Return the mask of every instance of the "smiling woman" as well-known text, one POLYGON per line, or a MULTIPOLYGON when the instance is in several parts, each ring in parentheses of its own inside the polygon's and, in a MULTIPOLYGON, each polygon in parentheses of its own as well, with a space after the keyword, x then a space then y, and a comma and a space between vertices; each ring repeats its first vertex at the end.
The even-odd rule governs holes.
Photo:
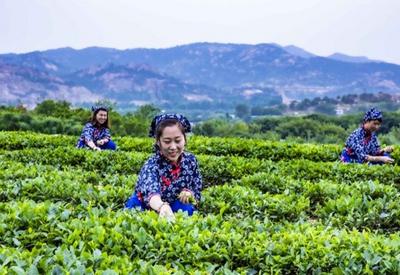
POLYGON ((145 163, 140 172, 136 187, 132 196, 126 203, 126 208, 140 208, 141 210, 152 209, 158 212, 161 217, 165 217, 169 219, 174 219, 173 212, 182 211, 186 212, 191 216, 196 209, 195 206, 200 200, 200 192, 202 188, 202 180, 197 161, 194 155, 183 151, 186 144, 186 133, 191 132, 191 127, 190 123, 184 116, 177 114, 163 114, 155 117, 152 122, 149 135, 155 138, 155 154, 145 163))
POLYGON ((85 148, 95 150, 116 150, 116 145, 111 139, 110 130, 110 123, 108 115, 108 108, 104 106, 98 106, 92 107, 93 115, 92 113, 91 121, 87 123, 83 129, 80 137, 76 146, 78 148, 85 148))

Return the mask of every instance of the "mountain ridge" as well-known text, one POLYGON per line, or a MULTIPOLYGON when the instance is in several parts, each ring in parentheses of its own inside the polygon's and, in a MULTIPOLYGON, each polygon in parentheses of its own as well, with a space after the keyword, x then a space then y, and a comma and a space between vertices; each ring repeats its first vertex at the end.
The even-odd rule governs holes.
MULTIPOLYGON (((49 79, 47 85, 39 81, 41 73, 60 80, 65 91, 69 91, 82 89, 93 98, 112 99, 118 103, 123 103, 127 108, 149 103, 158 104, 162 102, 166 108, 174 106, 173 102, 180 98, 180 105, 188 107, 195 102, 203 108, 222 106, 231 108, 236 104, 241 103, 265 105, 276 103, 278 98, 285 102, 320 96, 334 97, 346 94, 373 93, 383 92, 400 94, 400 66, 392 63, 380 62, 359 57, 352 59, 348 55, 325 57, 318 56, 292 45, 283 47, 272 43, 252 44, 217 43, 201 42, 160 49, 139 48, 120 50, 112 48, 90 47, 78 50, 68 47, 24 54, 0 54, 0 93, 7 91, 7 101, 2 97, 0 104, 12 104, 20 94, 22 102, 25 98, 22 94, 28 95, 33 90, 25 88, 29 83, 37 89, 47 91, 40 94, 51 94, 55 97, 60 88, 49 79), (26 79, 25 84, 18 88, 18 79, 22 79, 22 75, 16 76, 16 70, 7 69, 7 64, 24 69, 32 69, 31 74, 37 74, 38 81, 26 79), (106 70, 101 77, 88 73, 102 68, 106 70), (352 62, 336 59, 344 57, 350 58, 352 62)), ((32 99, 27 104, 36 104, 32 99)))

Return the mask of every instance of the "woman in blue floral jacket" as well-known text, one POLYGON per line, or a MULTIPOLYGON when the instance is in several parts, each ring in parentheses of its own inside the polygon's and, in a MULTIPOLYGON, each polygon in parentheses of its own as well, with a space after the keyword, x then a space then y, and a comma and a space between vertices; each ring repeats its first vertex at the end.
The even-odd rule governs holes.
POLYGON ((363 163, 378 164, 391 163, 394 161, 389 155, 393 150, 393 146, 388 146, 382 149, 381 149, 377 138, 375 132, 379 129, 382 122, 382 113, 375 108, 372 108, 365 113, 362 125, 351 134, 346 141, 345 148, 342 152, 341 157, 341 161, 345 163, 363 163))
POLYGON ((155 117, 152 122, 149 135, 155 138, 155 154, 149 158, 142 168, 140 172, 135 190, 132 196, 126 203, 126 208, 133 208, 138 207, 143 210, 152 209, 158 212, 161 217, 174 218, 173 212, 180 210, 186 212, 191 216, 196 209, 195 205, 200 201, 202 185, 202 180, 197 160, 193 154, 183 151, 186 144, 186 134, 192 130, 189 122, 184 116, 177 114, 163 114, 155 117))
POLYGON ((94 150, 106 150, 104 149, 112 150, 116 150, 116 145, 111 139, 110 130, 109 132, 110 126, 108 114, 108 108, 101 106, 92 107, 93 115, 92 113, 91 121, 86 124, 83 129, 80 137, 76 146, 78 148, 86 148, 94 150))

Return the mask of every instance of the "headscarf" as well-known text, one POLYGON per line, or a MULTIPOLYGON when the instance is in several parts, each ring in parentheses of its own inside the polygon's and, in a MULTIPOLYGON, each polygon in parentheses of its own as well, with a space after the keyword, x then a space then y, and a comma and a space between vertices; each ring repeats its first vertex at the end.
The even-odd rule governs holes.
POLYGON ((155 116, 152 121, 149 132, 149 136, 155 138, 156 136, 156 130, 159 124, 163 121, 168 119, 172 119, 177 121, 183 126, 185 133, 187 133, 191 132, 191 126, 189 121, 187 118, 180 114, 171 113, 163 114, 155 116))
POLYGON ((363 120, 364 123, 368 121, 375 120, 382 121, 382 119, 383 117, 381 112, 374 107, 373 107, 365 113, 363 120))
POLYGON ((108 108, 108 107, 101 105, 97 106, 92 106, 91 108, 92 112, 97 112, 95 111, 103 110, 107 112, 109 111, 108 108))

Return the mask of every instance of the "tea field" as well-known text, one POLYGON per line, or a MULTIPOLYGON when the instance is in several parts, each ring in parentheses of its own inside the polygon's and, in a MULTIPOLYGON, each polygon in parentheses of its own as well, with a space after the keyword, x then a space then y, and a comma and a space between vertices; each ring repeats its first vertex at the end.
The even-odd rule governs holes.
POLYGON ((400 150, 398 146, 393 155, 397 162, 393 166, 343 165, 337 159, 342 146, 329 145, 293 144, 250 139, 190 137, 187 150, 194 153, 199 161, 204 183, 203 197, 197 213, 192 218, 178 212, 175 222, 168 222, 151 211, 125 210, 123 205, 133 191, 139 170, 152 151, 152 139, 125 137, 115 139, 119 151, 92 152, 73 148, 77 137, 20 132, 0 132, 0 274, 272 274, 400 274, 400 150))

